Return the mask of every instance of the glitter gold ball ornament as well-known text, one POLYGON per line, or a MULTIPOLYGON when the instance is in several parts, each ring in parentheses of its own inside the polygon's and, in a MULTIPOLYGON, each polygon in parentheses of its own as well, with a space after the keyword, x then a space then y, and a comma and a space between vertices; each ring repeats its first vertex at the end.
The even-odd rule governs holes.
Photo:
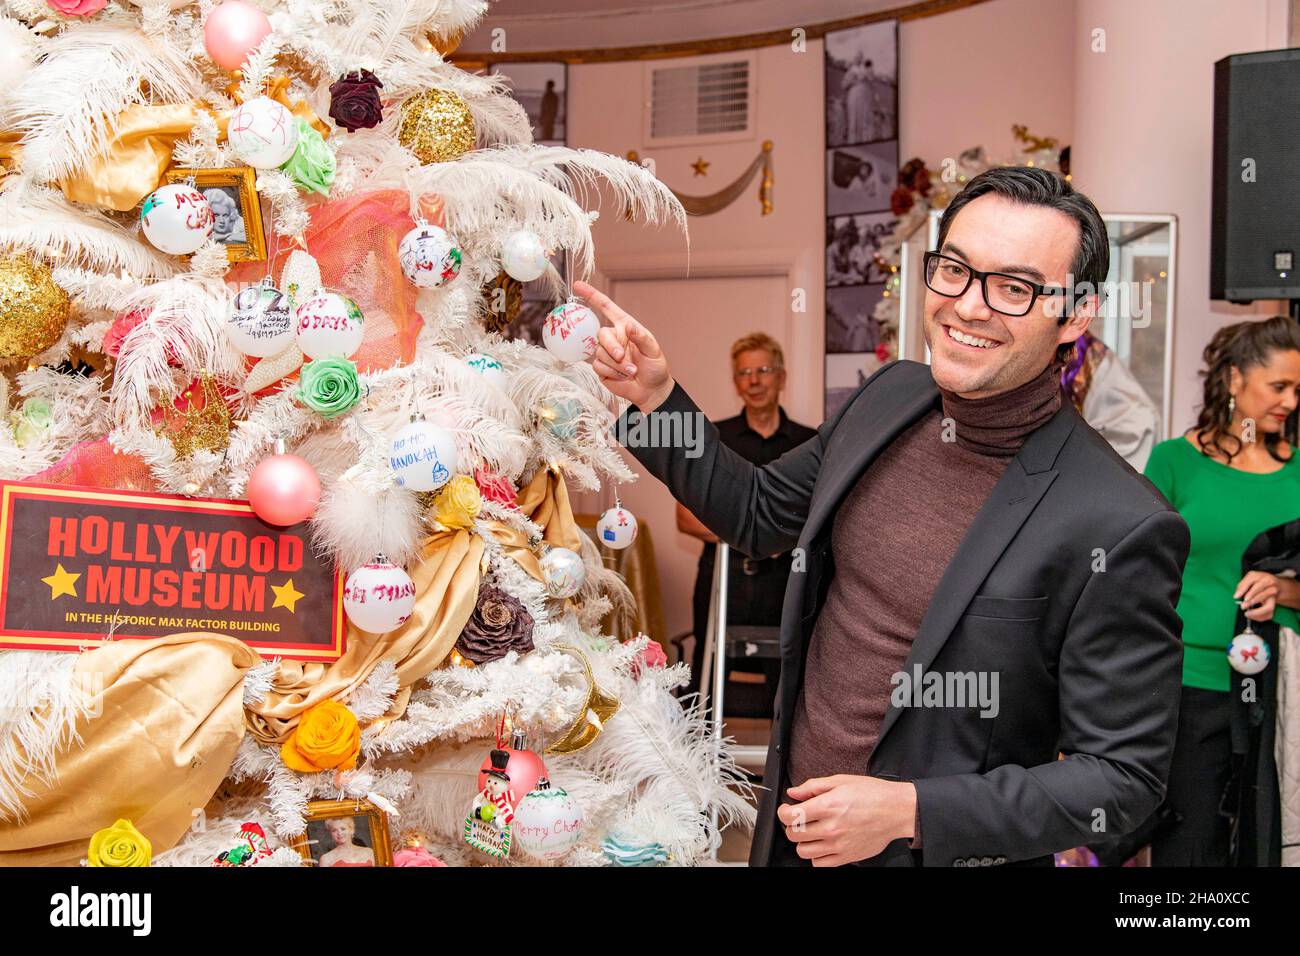
POLYGON ((66 291, 56 284, 48 267, 25 256, 9 256, 0 258, 0 334, 0 359, 9 360, 28 358, 54 345, 62 335, 69 317, 70 299, 66 291))
POLYGON ((464 99, 456 93, 443 90, 427 90, 408 98, 402 105, 402 118, 398 133, 399 142, 417 156, 422 164, 450 161, 473 149, 476 143, 476 131, 473 118, 464 99))

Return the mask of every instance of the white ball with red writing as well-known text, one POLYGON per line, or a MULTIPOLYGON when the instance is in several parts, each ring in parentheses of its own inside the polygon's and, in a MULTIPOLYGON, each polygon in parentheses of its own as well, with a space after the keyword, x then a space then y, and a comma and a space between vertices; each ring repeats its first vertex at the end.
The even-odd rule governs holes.
POLYGON ((415 584, 405 570, 389 562, 382 555, 355 570, 346 581, 344 589, 344 609, 349 620, 362 631, 379 634, 394 630, 408 620, 414 608, 416 595, 415 584))
POLYGON ((141 208, 141 222, 143 231, 148 241, 162 252, 174 255, 187 255, 194 252, 204 244, 214 231, 214 216, 212 207, 204 195, 188 184, 180 183, 160 187, 144 199, 141 208))
POLYGON ((364 333, 364 316, 354 302, 345 296, 321 290, 315 293, 298 305, 296 311, 296 337, 298 346, 305 355, 312 359, 331 358, 350 358, 361 345, 364 333))
POLYGON ((549 313, 543 323, 543 342, 547 349, 560 360, 570 364, 584 361, 594 355, 597 349, 597 333, 600 327, 599 319, 592 310, 576 302, 567 302, 558 306, 549 313))
POLYGON ((582 832, 584 817, 583 810, 576 800, 562 788, 552 787, 547 779, 543 778, 535 789, 523 797, 516 806, 512 831, 517 846, 528 855, 539 860, 557 860, 566 855, 578 842, 582 832))
POLYGON ((228 124, 228 139, 231 149, 240 160, 255 168, 264 169, 279 168, 291 158, 297 146, 299 133, 292 114, 283 104, 264 96, 260 96, 243 103, 232 112, 228 124))
POLYGON ((399 261, 404 274, 412 284, 420 288, 436 288, 456 277, 460 271, 462 260, 462 253, 456 241, 442 228, 425 223, 407 232, 399 246, 399 261))

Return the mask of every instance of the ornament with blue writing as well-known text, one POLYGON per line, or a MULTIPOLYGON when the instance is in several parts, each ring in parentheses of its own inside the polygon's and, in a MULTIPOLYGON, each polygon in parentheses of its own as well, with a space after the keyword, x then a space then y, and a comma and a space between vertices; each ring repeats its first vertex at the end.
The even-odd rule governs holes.
POLYGON ((399 484, 417 492, 436 490, 449 481, 456 469, 457 456, 454 438, 449 430, 422 419, 416 419, 401 429, 390 443, 389 462, 399 484))

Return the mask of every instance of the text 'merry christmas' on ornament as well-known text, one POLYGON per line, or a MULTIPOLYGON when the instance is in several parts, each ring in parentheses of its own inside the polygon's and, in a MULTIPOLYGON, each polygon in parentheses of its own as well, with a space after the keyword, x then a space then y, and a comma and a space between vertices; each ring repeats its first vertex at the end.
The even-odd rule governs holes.
POLYGON ((144 234, 151 244, 163 252, 174 255, 188 255, 199 249, 213 233, 215 221, 213 210, 207 198, 190 184, 178 183, 160 187, 145 198, 141 206, 141 223, 144 234))

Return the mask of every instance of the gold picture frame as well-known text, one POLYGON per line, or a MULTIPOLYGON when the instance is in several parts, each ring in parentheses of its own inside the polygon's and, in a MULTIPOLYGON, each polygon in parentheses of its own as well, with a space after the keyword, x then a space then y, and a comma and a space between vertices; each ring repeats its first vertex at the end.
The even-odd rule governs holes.
POLYGON ((307 829, 293 841, 292 846, 309 864, 324 867, 342 866, 349 867, 393 867, 393 860, 387 814, 368 801, 361 799, 348 800, 317 800, 309 802, 306 815, 307 829), (329 827, 329 820, 353 820, 353 830, 350 836, 345 831, 329 827), (346 846, 338 841, 344 838, 350 840, 346 846), (358 818, 365 822, 364 826, 357 823, 358 818), (370 855, 356 851, 370 850, 370 855))
POLYGON ((256 188, 256 171, 250 167, 241 167, 214 169, 190 169, 177 167, 167 171, 166 178, 168 185, 193 179, 196 189, 207 197, 212 204, 216 223, 212 237, 226 247, 229 262, 263 261, 268 257, 260 201, 256 188), (237 216, 233 216, 229 211, 232 204, 237 206, 237 216))

